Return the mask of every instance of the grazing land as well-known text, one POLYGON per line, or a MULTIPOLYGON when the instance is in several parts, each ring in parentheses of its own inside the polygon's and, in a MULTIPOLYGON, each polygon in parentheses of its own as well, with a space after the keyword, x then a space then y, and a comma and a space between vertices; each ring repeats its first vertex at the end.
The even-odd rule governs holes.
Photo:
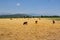
POLYGON ((60 20, 59 20, 60 18, 58 18, 58 20, 56 20, 57 18, 53 18, 53 19, 52 18, 13 18, 11 19, 11 18, 0 18, 0 40, 60 40, 60 20), (55 21, 55 24, 53 24, 53 20, 55 21), (36 24, 35 21, 37 21, 36 24), (59 21, 58 21, 59 20, 59 21), (24 23, 25 22, 25 23, 24 23))

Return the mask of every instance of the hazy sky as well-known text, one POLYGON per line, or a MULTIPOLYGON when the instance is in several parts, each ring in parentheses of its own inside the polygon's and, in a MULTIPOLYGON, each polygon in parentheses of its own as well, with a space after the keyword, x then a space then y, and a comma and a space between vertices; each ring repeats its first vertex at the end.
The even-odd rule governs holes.
POLYGON ((35 15, 33 14, 38 15, 60 15, 60 0, 0 0, 0 14, 4 12, 7 13, 25 13, 35 15))

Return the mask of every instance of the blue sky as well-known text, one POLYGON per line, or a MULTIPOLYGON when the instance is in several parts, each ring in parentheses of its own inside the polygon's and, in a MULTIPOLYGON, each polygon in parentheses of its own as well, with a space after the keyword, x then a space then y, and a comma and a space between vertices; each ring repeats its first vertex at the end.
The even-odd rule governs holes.
POLYGON ((60 0, 0 0, 0 14, 3 13, 1 14, 6 13, 13 13, 11 14, 18 13, 24 13, 34 15, 60 15, 60 0))

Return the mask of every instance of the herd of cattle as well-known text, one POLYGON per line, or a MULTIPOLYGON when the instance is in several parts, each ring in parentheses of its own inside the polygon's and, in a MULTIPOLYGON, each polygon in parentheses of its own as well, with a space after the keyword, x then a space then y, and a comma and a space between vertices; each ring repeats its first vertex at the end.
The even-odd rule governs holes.
MULTIPOLYGON (((28 23, 29 22, 24 22, 23 25, 27 25, 28 23)), ((52 21, 54 25, 55 23, 54 19, 53 21, 52 21)), ((35 21, 36 25, 38 22, 39 21, 35 21)))
MULTIPOLYGON (((29 23, 27 22, 23 22, 23 25, 27 25, 29 23)), ((55 20, 52 20, 52 23, 55 24, 55 20)), ((36 19, 35 23, 37 24, 38 22, 36 19)), ((12 20, 12 18, 9 19, 12 20)))
MULTIPOLYGON (((29 22, 24 22, 23 25, 27 25, 28 23, 29 22)), ((35 21, 36 25, 38 21, 35 21)))

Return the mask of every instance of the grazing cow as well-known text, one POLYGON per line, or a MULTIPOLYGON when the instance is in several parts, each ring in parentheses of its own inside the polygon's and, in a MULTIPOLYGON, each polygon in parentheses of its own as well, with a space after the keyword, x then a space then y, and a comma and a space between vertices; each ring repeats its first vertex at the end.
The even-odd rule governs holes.
POLYGON ((36 25, 38 21, 35 21, 36 25))
POLYGON ((27 25, 27 22, 24 22, 23 25, 27 25))
POLYGON ((53 24, 55 24, 55 21, 53 19, 53 24))

